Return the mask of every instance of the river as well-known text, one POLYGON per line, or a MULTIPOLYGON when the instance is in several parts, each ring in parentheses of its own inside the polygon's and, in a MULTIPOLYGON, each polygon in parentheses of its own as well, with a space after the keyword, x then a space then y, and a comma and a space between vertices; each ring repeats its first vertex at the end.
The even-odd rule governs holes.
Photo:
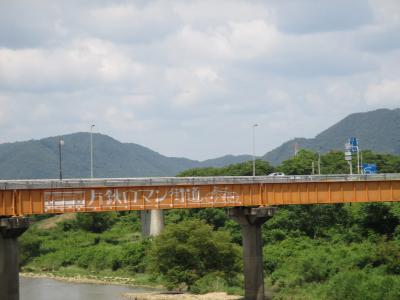
POLYGON ((116 285, 90 284, 78 283, 73 283, 44 278, 32 278, 20 277, 20 300, 123 300, 122 294, 130 292, 139 292, 137 293, 155 290, 154 289, 138 287, 131 287, 116 285))

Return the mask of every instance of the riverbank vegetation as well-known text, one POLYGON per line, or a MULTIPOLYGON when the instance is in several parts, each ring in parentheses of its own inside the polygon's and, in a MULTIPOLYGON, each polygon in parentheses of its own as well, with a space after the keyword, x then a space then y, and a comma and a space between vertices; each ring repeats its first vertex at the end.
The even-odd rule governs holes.
MULTIPOLYGON (((79 214, 72 218, 65 218, 51 226, 39 227, 42 221, 38 220, 20 239, 22 270, 37 273, 47 272, 64 276, 90 276, 122 278, 130 278, 129 284, 162 285, 171 289, 188 289, 195 294, 216 291, 225 291, 232 294, 240 294, 242 285, 241 236, 239 226, 228 218, 224 209, 202 209, 166 211, 165 217, 167 226, 162 234, 154 239, 140 237, 140 221, 138 212, 116 212, 92 214, 79 214)), ((274 299, 400 299, 400 205, 396 203, 376 203, 358 204, 304 205, 279 207, 276 214, 263 226, 264 252, 264 265, 267 289, 274 299)), ((284 172, 288 174, 312 174, 312 161, 317 162, 318 154, 302 150, 296 157, 286 161, 276 168, 261 160, 257 161, 256 170, 258 175, 264 175, 274 171, 284 172)), ((182 172, 180 176, 237 175, 250 175, 252 171, 251 161, 223 168, 192 169, 182 172)), ((366 150, 363 154, 365 162, 376 163, 382 172, 400 172, 400 156, 375 154, 366 150)), ((331 152, 321 156, 322 174, 346 173, 348 168, 341 152, 331 152)))

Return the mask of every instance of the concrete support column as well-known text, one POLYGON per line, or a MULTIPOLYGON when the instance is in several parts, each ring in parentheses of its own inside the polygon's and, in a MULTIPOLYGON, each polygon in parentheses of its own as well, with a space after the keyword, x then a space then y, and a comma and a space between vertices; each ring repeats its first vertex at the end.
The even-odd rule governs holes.
POLYGON ((159 235, 162 231, 164 227, 164 212, 161 210, 148 210, 144 211, 141 211, 141 214, 142 236, 155 236, 159 235))
POLYGON ((234 208, 230 208, 228 212, 231 218, 241 225, 242 230, 243 250, 245 296, 245 300, 265 300, 264 283, 263 256, 263 247, 261 227, 268 219, 272 217, 276 209, 275 207, 260 207, 256 208, 246 207, 236 207, 234 208))
POLYGON ((0 221, 0 300, 19 300, 19 255, 17 239, 29 226, 29 222, 28 218, 15 217, 11 218, 1 218, 0 221))

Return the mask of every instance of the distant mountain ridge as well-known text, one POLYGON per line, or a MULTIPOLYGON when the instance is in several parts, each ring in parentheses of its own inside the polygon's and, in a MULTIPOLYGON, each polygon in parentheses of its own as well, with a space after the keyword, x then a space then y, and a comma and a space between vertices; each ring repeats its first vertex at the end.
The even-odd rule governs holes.
MULTIPOLYGON (((343 150, 344 144, 351 135, 359 138, 361 149, 370 150, 380 153, 400 154, 400 109, 379 109, 374 111, 352 114, 319 134, 314 139, 296 138, 288 141, 261 157, 275 165, 293 156, 295 142, 302 148, 323 153, 333 150, 343 150)), ((182 171, 190 168, 219 167, 251 160, 253 156, 247 155, 228 155, 203 161, 191 160, 186 158, 168 157, 143 146, 133 143, 122 143, 106 135, 95 133, 94 138, 94 174, 96 178, 125 177, 173 176, 182 171)), ((59 136, 36 140, 0 144, 0 179, 26 179, 59 178, 59 136)), ((88 178, 90 174, 90 134, 83 132, 63 135, 65 143, 62 149, 63 178, 88 178)))
POLYGON ((276 165, 293 156, 294 152, 294 145, 297 143, 300 148, 308 149, 314 151, 324 153, 333 150, 344 150, 344 145, 349 137, 357 137, 360 142, 360 148, 366 150, 371 150, 378 153, 400 154, 400 108, 391 110, 389 109, 380 109, 373 111, 361 113, 355 113, 348 116, 334 125, 319 134, 314 138, 309 139, 303 138, 295 138, 282 144, 282 145, 267 153, 262 158, 276 165))
MULTIPOLYGON (((182 158, 164 156, 150 149, 134 143, 122 143, 106 135, 95 133, 93 137, 94 143, 94 175, 99 178, 122 177, 172 176, 186 169, 213 166, 218 167, 250 160, 252 156, 246 155, 235 156, 229 155, 204 161, 204 162, 182 158)), ((37 140, 0 144, 0 179, 32 179, 59 178, 59 136, 37 140)), ((62 136, 65 142, 62 149, 63 178, 85 178, 90 177, 90 134, 81 132, 62 136)))

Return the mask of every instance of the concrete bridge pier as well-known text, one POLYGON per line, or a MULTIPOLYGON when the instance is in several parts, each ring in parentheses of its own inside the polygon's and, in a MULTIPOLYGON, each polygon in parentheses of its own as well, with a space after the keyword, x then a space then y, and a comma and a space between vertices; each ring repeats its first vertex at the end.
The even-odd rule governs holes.
POLYGON ((143 237, 154 236, 156 236, 160 234, 164 227, 164 214, 163 210, 144 210, 146 211, 141 211, 141 224, 142 228, 141 232, 143 237))
POLYGON ((29 219, 21 217, 14 217, 10 218, 0 218, 0 300, 19 300, 19 255, 17 239, 29 226, 29 219))
POLYGON ((228 213, 231 218, 241 225, 242 230, 243 250, 245 300, 265 300, 264 281, 263 258, 263 245, 261 227, 267 220, 273 216, 276 209, 275 207, 235 207, 229 209, 228 213))

